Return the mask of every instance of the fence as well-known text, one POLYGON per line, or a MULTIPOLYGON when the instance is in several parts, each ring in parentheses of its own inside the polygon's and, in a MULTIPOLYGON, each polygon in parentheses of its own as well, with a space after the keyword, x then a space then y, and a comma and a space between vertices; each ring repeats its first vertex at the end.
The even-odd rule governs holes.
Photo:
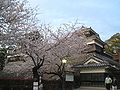
MULTIPOLYGON (((0 79, 0 90, 33 90, 33 80, 31 79, 0 79)), ((62 83, 63 85, 62 81, 58 80, 57 81, 55 80, 50 81, 46 80, 42 80, 43 88, 43 90, 62 90, 62 83)), ((74 85, 70 82, 66 82, 64 83, 65 87, 65 90, 72 90, 73 86, 74 85)))
MULTIPOLYGON (((63 85, 62 81, 43 81, 43 90, 62 90, 62 83, 63 85)), ((71 82, 65 82, 64 84, 66 85, 64 85, 65 87, 64 86, 65 90, 72 90, 73 88, 73 83, 71 82)))
POLYGON ((27 79, 0 79, 0 90, 32 90, 32 82, 34 82, 30 79, 25 80, 27 79))

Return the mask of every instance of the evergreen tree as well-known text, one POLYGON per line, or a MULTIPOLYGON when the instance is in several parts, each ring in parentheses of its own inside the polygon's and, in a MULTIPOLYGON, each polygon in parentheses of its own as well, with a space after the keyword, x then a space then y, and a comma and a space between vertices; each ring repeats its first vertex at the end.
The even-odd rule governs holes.
POLYGON ((118 33, 114 34, 113 36, 110 36, 112 37, 104 42, 106 42, 105 49, 107 53, 112 54, 116 54, 116 52, 119 48, 120 50, 120 33, 118 33))

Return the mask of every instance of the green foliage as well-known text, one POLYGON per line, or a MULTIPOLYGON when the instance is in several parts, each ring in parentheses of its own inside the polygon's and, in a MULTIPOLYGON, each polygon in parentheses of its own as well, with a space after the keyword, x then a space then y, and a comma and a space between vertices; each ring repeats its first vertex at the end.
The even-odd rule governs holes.
POLYGON ((118 49, 120 49, 120 33, 117 33, 115 34, 109 39, 105 41, 107 44, 106 46, 105 44, 105 49, 108 53, 113 54, 115 54, 118 49))
POLYGON ((7 49, 5 48, 0 48, 0 70, 2 70, 5 64, 5 60, 7 56, 7 49))

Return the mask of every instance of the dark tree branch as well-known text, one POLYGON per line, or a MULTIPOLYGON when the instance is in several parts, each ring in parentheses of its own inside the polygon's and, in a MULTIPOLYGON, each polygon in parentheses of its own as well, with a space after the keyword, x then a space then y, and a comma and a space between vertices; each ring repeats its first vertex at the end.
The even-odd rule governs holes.
POLYGON ((37 65, 34 58, 30 53, 26 51, 26 54, 31 57, 32 60, 36 68, 37 65))

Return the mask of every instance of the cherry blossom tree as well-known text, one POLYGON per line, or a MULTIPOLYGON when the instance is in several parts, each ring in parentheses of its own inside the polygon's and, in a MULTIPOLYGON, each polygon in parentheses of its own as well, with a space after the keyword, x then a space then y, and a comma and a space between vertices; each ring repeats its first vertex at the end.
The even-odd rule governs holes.
POLYGON ((30 8, 27 4, 28 4, 26 0, 0 0, 0 46, 1 48, 5 48, 10 49, 7 47, 12 47, 13 49, 17 46, 17 42, 26 32, 31 31, 36 27, 37 20, 36 16, 37 14, 35 10, 35 9, 30 8))
POLYGON ((84 57, 86 53, 83 53, 86 48, 87 48, 86 41, 84 34, 84 33, 81 32, 82 27, 79 25, 78 24, 80 23, 76 23, 72 24, 64 24, 62 27, 58 28, 58 32, 55 32, 58 34, 53 34, 52 32, 54 39, 53 38, 54 42, 55 43, 52 43, 54 47, 52 47, 48 52, 47 50, 46 61, 47 61, 44 66, 45 67, 46 65, 45 74, 50 75, 50 78, 57 79, 55 78, 59 79, 58 78, 62 80, 63 80, 64 66, 64 64, 62 62, 63 59, 66 59, 67 61, 66 67, 65 67, 67 70, 71 70, 71 67, 72 65, 77 63, 80 62, 80 58, 84 58, 86 57, 84 57), (64 32, 65 31, 67 32, 64 32), (82 56, 83 54, 83 57, 82 56))
POLYGON ((0 0, 0 44, 3 46, 16 45, 16 42, 19 37, 22 37, 20 36, 24 34, 22 33, 24 33, 29 30, 29 31, 32 30, 32 29, 35 25, 37 21, 36 20, 36 13, 33 11, 36 11, 32 9, 26 5, 27 3, 26 1, 12 0, 0 0))
POLYGON ((61 62, 64 58, 68 59, 68 64, 69 69, 71 64, 75 63, 79 62, 79 59, 81 52, 84 51, 84 50, 86 46, 85 42, 84 37, 80 31, 81 27, 77 25, 79 24, 77 23, 73 23, 75 24, 64 24, 56 29, 57 30, 53 29, 50 25, 42 25, 38 28, 36 28, 31 32, 25 33, 23 37, 20 38, 18 44, 19 48, 18 52, 19 51, 23 53, 28 55, 33 62, 34 66, 33 69, 33 73, 35 77, 39 77, 39 75, 44 74, 44 75, 47 74, 47 76, 55 75, 59 77, 61 79, 63 78, 62 73, 63 75, 63 63, 61 62), (76 60, 77 58, 78 60, 76 60))

